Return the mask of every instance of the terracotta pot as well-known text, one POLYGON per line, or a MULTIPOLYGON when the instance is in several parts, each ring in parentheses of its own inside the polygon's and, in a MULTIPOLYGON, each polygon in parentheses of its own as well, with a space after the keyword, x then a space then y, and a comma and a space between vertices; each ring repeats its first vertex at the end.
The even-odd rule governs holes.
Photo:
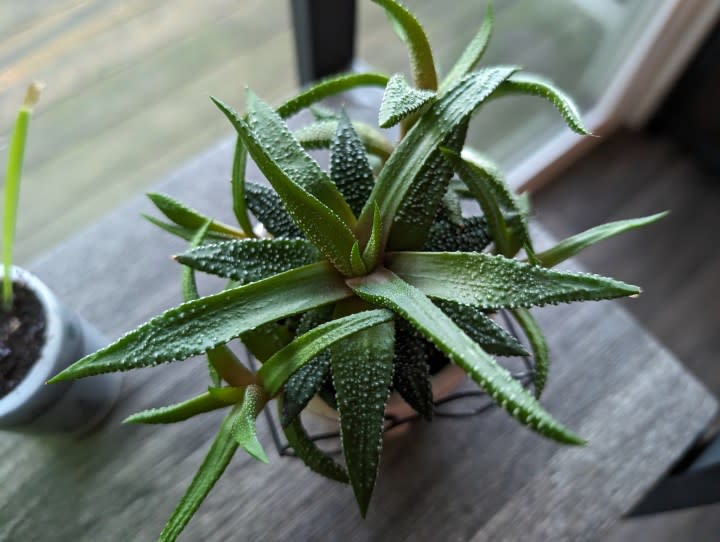
MULTIPOLYGON (((63 305, 45 284, 29 272, 17 267, 12 267, 12 281, 21 283, 33 292, 42 307, 45 318, 45 338, 40 357, 17 386, 0 399, 0 429, 32 433, 78 433, 85 432, 97 424, 107 415, 118 396, 121 383, 121 374, 106 374, 69 382, 46 385, 47 380, 79 359, 106 345, 108 341, 90 324, 63 305)), ((4 275, 0 266, 0 276, 4 275)))

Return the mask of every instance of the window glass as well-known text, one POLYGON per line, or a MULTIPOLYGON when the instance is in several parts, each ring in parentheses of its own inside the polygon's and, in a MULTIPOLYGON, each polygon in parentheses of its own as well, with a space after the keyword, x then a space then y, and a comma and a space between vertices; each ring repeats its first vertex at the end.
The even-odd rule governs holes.
MULTIPOLYGON (((244 87, 249 85, 266 100, 276 103, 296 89, 295 58, 288 0, 4 0, 13 9, 0 9, 0 166, 4 172, 5 148, 16 110, 30 81, 38 78, 48 83, 30 129, 19 216, 17 254, 20 264, 100 216, 230 133, 227 123, 206 98, 213 94, 242 107, 244 87)), ((607 87, 618 67, 663 1, 659 0, 495 0, 496 30, 484 62, 518 64, 548 76, 573 95, 584 110, 592 108, 607 87)), ((539 99, 513 97, 485 105, 471 129, 470 142, 508 167, 563 128, 562 122, 551 106, 539 99)), ((486 7, 485 0, 406 0, 428 30, 440 68, 448 68, 480 26, 486 7)), ((366 64, 392 73, 406 69, 406 50, 389 27, 382 9, 368 0, 359 0, 358 55, 366 64)))

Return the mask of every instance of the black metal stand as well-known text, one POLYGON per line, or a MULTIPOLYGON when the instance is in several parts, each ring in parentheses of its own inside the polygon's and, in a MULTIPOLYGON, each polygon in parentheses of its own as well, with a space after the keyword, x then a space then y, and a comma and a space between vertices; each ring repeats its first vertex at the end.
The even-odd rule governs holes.
POLYGON ((658 483, 627 516, 634 517, 720 503, 720 418, 714 425, 688 452, 675 466, 669 474, 658 483))
POLYGON ((299 82, 304 86, 318 79, 349 69, 354 55, 356 1, 352 0, 292 0, 292 15, 295 39, 299 82))

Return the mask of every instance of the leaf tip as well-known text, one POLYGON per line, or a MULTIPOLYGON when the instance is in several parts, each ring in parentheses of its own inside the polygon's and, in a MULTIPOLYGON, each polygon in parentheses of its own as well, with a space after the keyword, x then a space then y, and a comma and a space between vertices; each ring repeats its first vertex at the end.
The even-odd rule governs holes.
POLYGON ((26 109, 32 110, 39 100, 41 94, 46 85, 44 82, 38 81, 34 81, 28 86, 24 100, 23 105, 26 109))
POLYGON ((353 245, 351 249, 350 259, 351 269, 354 276, 361 276, 367 274, 367 269, 362 257, 360 249, 359 241, 356 240, 353 245))
POLYGON ((362 519, 366 518, 369 506, 370 498, 370 494, 360 494, 356 493, 355 495, 357 504, 358 504, 360 514, 362 519))
POLYGON ((251 456, 257 460, 265 464, 269 464, 269 460, 262 446, 256 438, 253 442, 250 442, 243 445, 243 449, 251 456))
POLYGON ((46 385, 53 384, 69 380, 73 378, 71 373, 69 373, 69 367, 49 379, 45 383, 46 385))

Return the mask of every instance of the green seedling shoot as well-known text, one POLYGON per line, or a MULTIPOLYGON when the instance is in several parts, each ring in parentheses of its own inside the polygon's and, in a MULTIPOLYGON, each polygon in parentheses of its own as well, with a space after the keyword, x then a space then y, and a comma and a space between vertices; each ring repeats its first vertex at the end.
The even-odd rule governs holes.
POLYGON ((13 304, 13 294, 11 270, 13 262, 13 249, 17 217, 17 210, 24 155, 30 118, 44 85, 35 81, 28 87, 24 101, 19 109, 9 147, 5 183, 3 233, 2 232, 3 246, 2 252, 4 271, 2 293, 2 303, 4 311, 9 311, 13 304))

